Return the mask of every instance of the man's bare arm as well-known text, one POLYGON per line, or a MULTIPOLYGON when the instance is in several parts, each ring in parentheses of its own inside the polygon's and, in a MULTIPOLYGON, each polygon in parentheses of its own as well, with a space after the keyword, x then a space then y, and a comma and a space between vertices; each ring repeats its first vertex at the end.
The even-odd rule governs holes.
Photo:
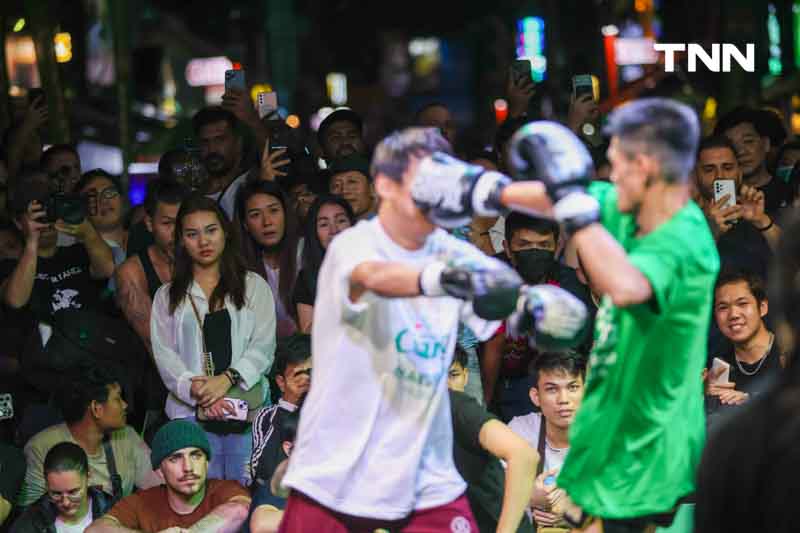
POLYGON ((368 261, 358 265, 352 272, 350 276, 350 301, 357 302, 363 294, 369 291, 384 297, 412 297, 420 295, 419 284, 420 270, 396 262, 368 261))
POLYGON ((112 516, 106 515, 93 521, 91 525, 86 529, 86 533, 140 533, 139 530, 130 529, 124 526, 112 516))
POLYGON ((192 533, 237 533, 246 520, 248 515, 251 498, 244 496, 237 496, 225 503, 218 506, 202 519, 188 529, 192 533))
POLYGON ((117 288, 116 294, 117 302, 128 322, 144 342, 148 350, 152 354, 150 331, 150 322, 152 303, 146 283, 138 258, 134 258, 128 260, 119 267, 115 275, 117 288))

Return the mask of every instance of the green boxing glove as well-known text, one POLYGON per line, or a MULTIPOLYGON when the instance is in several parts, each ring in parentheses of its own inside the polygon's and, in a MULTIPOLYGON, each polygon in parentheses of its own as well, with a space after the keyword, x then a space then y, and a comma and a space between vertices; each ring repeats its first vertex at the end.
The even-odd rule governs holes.
POLYGON ((579 345, 585 338, 587 331, 588 313, 585 305, 577 298, 567 291, 552 285, 524 286, 519 297, 516 310, 509 318, 508 324, 512 333, 519 336, 529 336, 532 346, 548 351, 563 351, 579 345))

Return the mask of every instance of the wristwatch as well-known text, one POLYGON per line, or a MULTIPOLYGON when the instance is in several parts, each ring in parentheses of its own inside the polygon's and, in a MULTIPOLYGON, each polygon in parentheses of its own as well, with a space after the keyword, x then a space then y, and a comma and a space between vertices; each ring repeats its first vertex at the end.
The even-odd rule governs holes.
POLYGON ((241 382, 242 378, 240 374, 236 369, 232 368, 227 368, 224 373, 230 380, 233 386, 237 385, 241 382))

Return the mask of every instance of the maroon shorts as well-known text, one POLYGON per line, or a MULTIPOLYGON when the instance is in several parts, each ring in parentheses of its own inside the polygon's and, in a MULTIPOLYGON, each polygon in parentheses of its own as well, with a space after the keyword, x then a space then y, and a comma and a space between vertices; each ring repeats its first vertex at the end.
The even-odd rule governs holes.
POLYGON ((337 512, 325 507, 302 493, 292 491, 287 501, 278 533, 372 533, 379 527, 393 532, 414 533, 480 533, 471 511, 467 498, 463 495, 450 503, 429 509, 415 511, 406 518, 393 521, 358 517, 337 512))

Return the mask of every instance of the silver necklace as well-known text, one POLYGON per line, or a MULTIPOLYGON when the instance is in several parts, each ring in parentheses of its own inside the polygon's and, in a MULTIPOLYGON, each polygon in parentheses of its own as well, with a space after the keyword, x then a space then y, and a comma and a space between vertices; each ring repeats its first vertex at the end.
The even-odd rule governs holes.
POLYGON ((746 376, 751 376, 755 375, 759 371, 766 360, 772 348, 774 339, 774 334, 770 333, 770 341, 766 351, 760 360, 757 366, 754 371, 750 372, 747 371, 743 368, 741 363, 735 355, 734 356, 738 368, 741 373, 746 376))

